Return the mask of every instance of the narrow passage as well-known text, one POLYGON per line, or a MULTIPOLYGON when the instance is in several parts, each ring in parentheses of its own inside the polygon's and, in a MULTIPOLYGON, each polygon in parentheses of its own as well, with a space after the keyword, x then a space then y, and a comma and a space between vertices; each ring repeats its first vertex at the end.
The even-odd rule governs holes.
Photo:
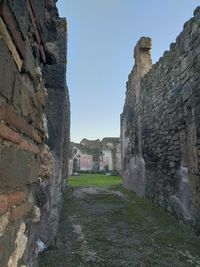
POLYGON ((190 229, 175 220, 175 218, 158 208, 153 206, 151 202, 138 198, 134 194, 127 191, 120 184, 122 180, 118 177, 109 177, 94 174, 96 175, 81 175, 77 177, 70 178, 69 186, 63 209, 59 234, 56 248, 50 249, 40 256, 40 267, 99 267, 97 266, 114 267, 136 266, 140 267, 159 266, 165 267, 174 266, 186 267, 191 266, 200 266, 200 239, 193 234, 190 229))

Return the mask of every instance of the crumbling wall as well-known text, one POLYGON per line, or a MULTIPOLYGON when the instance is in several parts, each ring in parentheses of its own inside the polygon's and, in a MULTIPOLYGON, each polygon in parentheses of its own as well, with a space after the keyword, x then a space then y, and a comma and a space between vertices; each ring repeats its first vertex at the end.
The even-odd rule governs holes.
POLYGON ((37 256, 44 243, 48 245, 54 245, 59 216, 58 216, 64 185, 64 181, 67 176, 67 160, 69 140, 69 101, 65 83, 66 61, 66 21, 58 17, 55 1, 37 0, 0 0, 0 7, 0 137, 0 266, 37 266, 37 256))
POLYGON ((200 184, 199 177, 200 173, 199 158, 200 152, 199 139, 200 119, 199 121, 200 109, 200 53, 200 8, 197 8, 194 13, 194 17, 185 24, 183 32, 179 35, 175 43, 170 46, 170 51, 164 53, 163 57, 151 68, 151 63, 149 50, 151 47, 149 38, 142 38, 136 47, 135 54, 136 62, 127 84, 127 91, 126 100, 123 113, 121 118, 122 151, 123 173, 124 185, 129 189, 136 192, 139 196, 147 196, 170 212, 194 226, 196 231, 200 231, 200 184), (140 57, 146 66, 141 66, 138 62, 140 57))

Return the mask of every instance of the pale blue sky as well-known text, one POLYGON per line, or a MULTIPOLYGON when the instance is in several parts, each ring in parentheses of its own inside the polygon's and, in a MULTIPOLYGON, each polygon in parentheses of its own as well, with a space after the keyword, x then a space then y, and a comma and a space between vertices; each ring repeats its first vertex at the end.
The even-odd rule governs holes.
POLYGON ((120 114, 122 111, 125 97, 126 81, 134 63, 133 56, 133 50, 136 43, 141 36, 146 36, 151 37, 153 42, 152 57, 154 63, 158 60, 165 50, 169 49, 170 43, 175 41, 177 35, 181 32, 183 25, 189 18, 193 16, 193 10, 199 5, 199 0, 59 0, 57 4, 59 11, 61 17, 66 17, 68 22, 68 64, 67 81, 70 93, 71 109, 71 140, 76 142, 84 138, 93 139, 102 138, 106 136, 120 136, 120 114))

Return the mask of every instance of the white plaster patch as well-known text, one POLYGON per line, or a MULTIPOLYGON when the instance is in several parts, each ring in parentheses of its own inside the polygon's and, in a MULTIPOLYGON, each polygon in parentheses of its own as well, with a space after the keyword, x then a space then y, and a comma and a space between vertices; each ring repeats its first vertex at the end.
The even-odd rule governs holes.
POLYGON ((24 234, 26 226, 25 223, 22 223, 19 230, 17 234, 17 239, 16 237, 15 244, 16 248, 10 257, 7 267, 17 267, 18 265, 18 261, 22 258, 27 245, 28 239, 24 234))
POLYGON ((5 214, 0 217, 0 237, 4 235, 6 231, 8 223, 9 223, 9 218, 8 220, 9 214, 9 212, 5 214))
POLYGON ((47 248, 45 244, 43 244, 45 243, 40 240, 37 240, 37 246, 36 247, 37 253, 40 253, 46 250, 47 248))
POLYGON ((180 169, 180 175, 182 179, 183 182, 188 183, 188 168, 186 167, 181 166, 180 169))
MULTIPOLYGON (((84 261, 88 262, 91 261, 95 261, 97 254, 97 252, 95 251, 89 250, 87 243, 86 239, 85 241, 85 236, 83 232, 82 226, 78 224, 74 224, 73 227, 74 228, 74 232, 78 235, 78 239, 77 239, 80 243, 81 241, 81 255, 84 261)), ((72 217, 71 219, 73 220, 72 217)))
POLYGON ((35 223, 36 223, 40 222, 41 212, 39 207, 35 206, 34 205, 33 214, 33 218, 32 222, 35 223))
POLYGON ((79 225, 73 225, 74 231, 79 237, 78 239, 79 241, 83 241, 85 238, 84 233, 83 235, 82 227, 79 225))
POLYGON ((42 118, 43 126, 45 135, 48 140, 49 137, 48 132, 47 119, 45 114, 43 112, 42 118))

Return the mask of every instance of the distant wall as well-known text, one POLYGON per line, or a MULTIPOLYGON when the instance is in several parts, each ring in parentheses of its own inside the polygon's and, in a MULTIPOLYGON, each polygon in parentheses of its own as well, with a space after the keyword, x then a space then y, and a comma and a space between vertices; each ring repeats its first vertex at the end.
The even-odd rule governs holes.
POLYGON ((104 170, 106 166, 107 168, 108 166, 108 170, 111 171, 113 170, 113 164, 112 151, 108 149, 103 149, 102 152, 102 169, 100 170, 104 170))
POLYGON ((170 212, 176 215, 177 217, 190 222, 195 228, 197 232, 200 231, 200 179, 199 181, 200 170, 200 90, 200 8, 197 8, 194 13, 194 17, 185 24, 183 32, 179 35, 175 43, 170 46, 170 51, 164 53, 163 57, 151 68, 151 59, 150 55, 151 41, 149 38, 142 38, 136 47, 135 52, 135 65, 127 83, 126 101, 121 119, 122 153, 123 171, 124 186, 135 192, 141 196, 147 196, 170 212))
POLYGON ((66 21, 58 17, 55 1, 37 0, 0 0, 0 7, 0 130, 0 267, 37 266, 37 256, 40 250, 40 241, 44 242, 46 246, 54 244, 58 225, 60 205, 66 177, 67 177, 69 134, 69 100, 65 82, 66 62, 66 21))
POLYGON ((89 171, 93 170, 93 160, 92 155, 82 154, 80 157, 80 170, 83 171, 89 171))
POLYGON ((102 139, 102 141, 98 140, 91 140, 83 139, 79 144, 71 142, 71 148, 69 168, 70 174, 72 167, 72 161, 77 161, 77 171, 105 171, 105 168, 112 172, 119 174, 121 173, 121 144, 119 138, 108 138, 110 137, 102 139))

